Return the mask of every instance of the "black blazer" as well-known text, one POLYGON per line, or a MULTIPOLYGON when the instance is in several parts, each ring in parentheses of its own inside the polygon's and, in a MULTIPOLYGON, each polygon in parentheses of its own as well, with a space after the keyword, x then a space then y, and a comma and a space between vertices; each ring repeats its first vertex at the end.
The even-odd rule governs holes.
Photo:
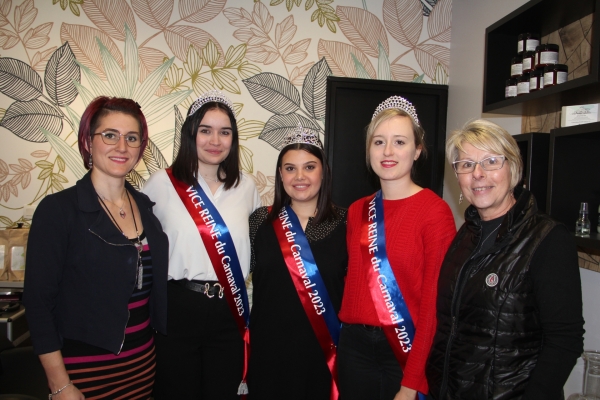
MULTIPOLYGON (((62 349, 63 338, 78 340, 110 351, 116 355, 120 350, 129 314, 127 305, 136 281, 137 251, 115 226, 100 204, 88 172, 75 186, 44 198, 35 211, 28 241, 23 299, 35 353, 42 354, 62 349)), ((167 301, 166 288, 168 268, 168 239, 159 222, 152 212, 153 202, 126 182, 125 186, 137 203, 152 256, 153 284, 149 301, 151 323, 154 329, 166 334, 167 301)))

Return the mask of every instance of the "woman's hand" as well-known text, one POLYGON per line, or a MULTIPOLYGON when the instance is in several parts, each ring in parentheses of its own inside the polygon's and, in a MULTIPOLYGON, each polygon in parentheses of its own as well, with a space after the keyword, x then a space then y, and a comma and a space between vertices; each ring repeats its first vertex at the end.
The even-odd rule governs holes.
POLYGON ((64 389, 59 393, 52 396, 53 399, 60 400, 81 400, 85 399, 84 395, 72 384, 67 385, 70 379, 64 364, 60 350, 40 355, 39 358, 44 369, 48 380, 48 386, 51 393, 53 393, 64 387, 64 389))
POLYGON ((85 396, 73 385, 69 385, 69 386, 65 388, 62 392, 56 395, 52 396, 52 399, 61 400, 84 400, 85 396))
POLYGON ((413 389, 403 386, 401 386, 401 388, 394 398, 394 400, 413 400, 417 399, 417 391, 413 389))

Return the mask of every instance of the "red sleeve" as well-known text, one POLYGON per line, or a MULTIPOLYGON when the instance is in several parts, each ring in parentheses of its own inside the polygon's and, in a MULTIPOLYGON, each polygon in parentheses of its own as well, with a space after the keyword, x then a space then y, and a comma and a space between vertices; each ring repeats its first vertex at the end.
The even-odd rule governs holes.
POLYGON ((341 308, 338 317, 342 322, 351 323, 370 323, 367 321, 360 321, 359 316, 365 313, 366 308, 371 315, 373 309, 368 291, 364 288, 366 276, 361 264, 362 259, 360 245, 361 215, 365 198, 355 201, 349 208, 347 216, 347 239, 348 265, 345 285, 341 308))
POLYGON ((418 318, 413 318, 418 321, 412 348, 404 372, 402 385, 426 394, 429 391, 425 375, 425 367, 437 325, 436 313, 437 282, 442 262, 448 248, 456 233, 456 229, 454 219, 450 209, 446 203, 440 199, 435 206, 429 209, 425 220, 421 227, 421 235, 424 246, 424 266, 422 280, 420 304, 418 318))

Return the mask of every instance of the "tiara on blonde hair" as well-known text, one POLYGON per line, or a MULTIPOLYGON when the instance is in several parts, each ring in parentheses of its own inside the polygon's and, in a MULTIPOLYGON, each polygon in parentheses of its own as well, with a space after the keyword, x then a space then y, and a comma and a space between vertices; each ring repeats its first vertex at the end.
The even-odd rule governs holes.
POLYGON ((376 109, 372 117, 372 121, 381 112, 387 109, 398 109, 403 111, 407 113, 414 121, 418 125, 420 125, 416 111, 415 107, 409 101, 404 98, 400 96, 391 96, 379 105, 376 109))
POLYGON ((195 100, 190 109, 188 117, 191 116, 205 104, 211 102, 218 102, 223 104, 227 106, 232 112, 235 115, 233 104, 229 98, 225 94, 219 90, 214 89, 203 94, 196 100, 195 100))
POLYGON ((318 135, 319 134, 311 129, 301 127, 303 126, 299 123, 294 131, 289 131, 284 138, 283 143, 283 147, 287 146, 287 145, 299 143, 300 144, 307 144, 315 146, 320 149, 324 149, 318 135))

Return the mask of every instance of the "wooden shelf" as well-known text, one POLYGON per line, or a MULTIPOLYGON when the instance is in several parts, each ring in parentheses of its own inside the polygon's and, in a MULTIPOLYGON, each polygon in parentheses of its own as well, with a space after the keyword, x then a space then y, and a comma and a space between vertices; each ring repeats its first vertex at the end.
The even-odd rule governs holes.
POLYGON ((0 289, 5 288, 21 288, 21 290, 24 286, 24 281, 0 281, 0 289))
POLYGON ((513 98, 508 99, 504 97, 505 82, 509 77, 511 59, 517 54, 517 35, 526 32, 536 32, 543 36, 547 35, 584 17, 600 9, 600 0, 532 0, 486 29, 484 68, 483 112, 519 115, 539 115, 559 111, 562 106, 600 102, 600 18, 594 18, 592 28, 592 37, 589 74, 558 85, 513 98))
MULTIPOLYGON (((600 234, 596 233, 591 233, 589 238, 587 238, 579 237, 575 236, 575 239, 577 246, 588 249, 593 249, 600 250, 600 234)), ((593 226, 592 229, 593 231, 593 226)))
POLYGON ((600 179, 598 173, 600 169, 600 122, 587 124, 551 130, 550 139, 548 178, 547 213, 573 230, 581 202, 587 202, 589 206, 589 216, 592 226, 591 232, 596 233, 596 224, 598 220, 598 208, 600 204, 600 179))

